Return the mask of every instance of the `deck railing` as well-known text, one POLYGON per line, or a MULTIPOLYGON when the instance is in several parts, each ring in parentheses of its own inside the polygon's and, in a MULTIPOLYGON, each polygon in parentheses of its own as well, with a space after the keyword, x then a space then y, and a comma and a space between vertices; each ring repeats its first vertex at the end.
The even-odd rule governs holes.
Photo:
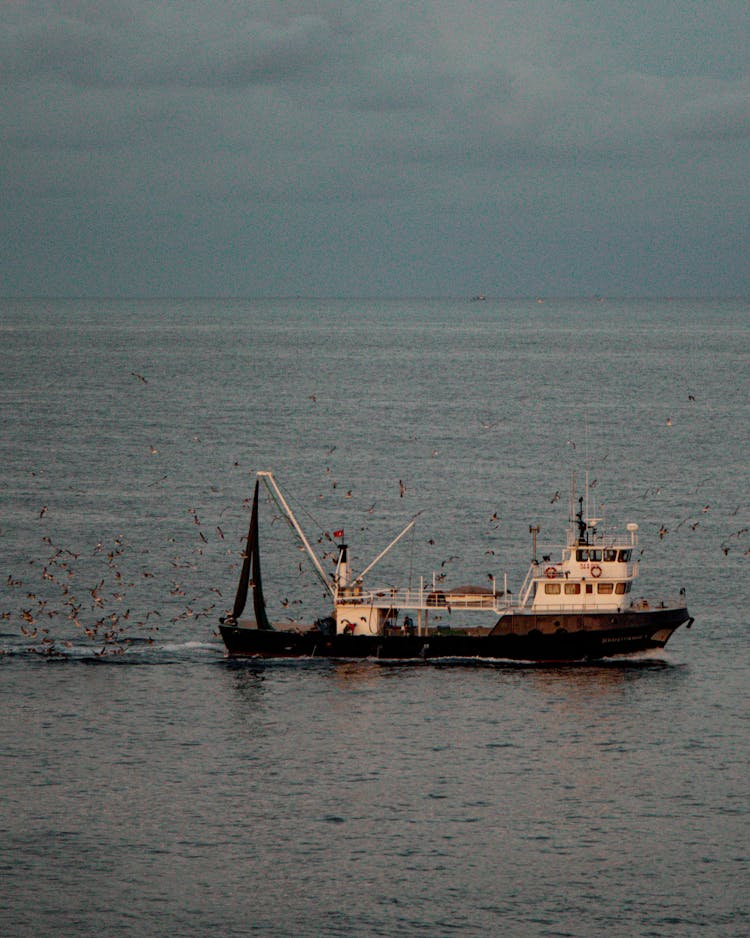
POLYGON ((422 589, 398 589, 394 588, 376 589, 346 589, 339 592, 336 598, 337 603, 350 603, 379 608, 410 609, 491 610, 499 612, 511 605, 512 596, 501 593, 481 592, 469 592, 465 593, 426 587, 422 589))

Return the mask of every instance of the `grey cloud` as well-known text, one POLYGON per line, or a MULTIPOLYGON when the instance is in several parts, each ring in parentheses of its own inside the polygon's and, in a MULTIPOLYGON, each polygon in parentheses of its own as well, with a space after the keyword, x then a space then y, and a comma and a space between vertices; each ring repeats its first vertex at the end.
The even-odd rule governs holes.
POLYGON ((55 16, 9 27, 2 38, 1 80, 7 84, 51 77, 78 86, 131 87, 183 85, 216 87, 302 79, 319 69, 336 54, 330 29, 322 17, 301 15, 280 26, 246 17, 229 31, 218 27, 214 20, 196 24, 180 15, 177 9, 168 8, 158 20, 143 18, 113 23, 99 21, 94 23, 69 16, 55 16))
MULTIPOLYGON (((0 168, 8 258, 33 256, 33 246, 61 227, 60 199, 82 220, 74 226, 82 250, 96 255, 109 237, 117 240, 112 265, 154 224, 166 233, 158 247, 175 284, 185 263, 168 235, 179 230, 192 284, 199 279, 204 248, 208 281, 212 240, 252 246, 237 260, 232 282, 270 284, 263 271, 310 270, 304 258, 313 232, 334 292, 338 258, 342 282, 376 284, 378 272, 365 269, 366 253, 349 250, 355 227, 362 244, 386 237, 383 252, 408 251, 421 284, 448 283, 448 273, 471 280, 480 257, 486 270, 506 256, 539 258, 547 276, 569 264, 550 255, 575 241, 588 256, 581 269, 620 271, 612 282, 638 284, 645 232, 679 230, 697 257, 719 227, 737 235, 750 208, 746 176, 750 89, 746 51, 750 26, 746 5, 719 1, 700 19, 678 2, 603 5, 581 2, 421 2, 294 0, 159 2, 20 2, 11 4, 0 27, 0 168), (37 219, 41 234, 25 233, 37 219), (441 254, 457 251, 449 266, 441 254)), ((14 270, 7 289, 31 289, 32 267, 0 258, 0 270, 14 270)), ((421 287, 401 281, 409 266, 391 262, 382 289, 411 292, 421 287)), ((738 283, 747 281, 747 264, 726 263, 738 283)), ((523 274, 533 292, 534 265, 529 259, 523 274)), ((305 282, 294 281, 286 292, 305 292, 305 282)), ((681 270, 677 253, 664 270, 681 270)), ((106 282, 120 282, 113 266, 106 282)))
POLYGON ((696 96, 684 103, 673 117, 672 133, 677 137, 696 140, 715 141, 738 139, 737 140, 750 138, 750 81, 746 80, 741 82, 726 83, 708 93, 696 96))

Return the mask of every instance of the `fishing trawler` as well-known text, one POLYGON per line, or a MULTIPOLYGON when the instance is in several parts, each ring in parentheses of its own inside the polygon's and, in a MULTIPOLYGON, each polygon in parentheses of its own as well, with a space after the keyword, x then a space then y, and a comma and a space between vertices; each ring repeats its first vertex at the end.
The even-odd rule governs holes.
POLYGON ((506 588, 464 587, 445 589, 434 579, 427 585, 423 578, 417 588, 366 588, 364 577, 416 523, 414 518, 360 575, 352 575, 343 531, 335 531, 338 555, 334 574, 327 575, 270 471, 257 473, 246 549, 233 610, 220 621, 220 633, 229 655, 263 658, 323 657, 328 658, 372 658, 384 660, 491 659, 537 662, 587 661, 663 648, 679 625, 692 626, 683 589, 675 600, 635 598, 630 594, 640 566, 634 552, 638 542, 638 524, 627 524, 627 535, 608 535, 599 530, 600 519, 588 517, 581 497, 569 525, 568 536, 555 561, 551 552, 537 557, 538 526, 532 526, 532 559, 518 598, 506 588), (331 596, 333 611, 310 626, 273 626, 268 618, 262 591, 259 545, 258 493, 261 480, 294 529, 331 596), (242 620, 248 594, 252 594, 254 621, 242 620), (456 617, 477 623, 446 626, 444 621, 456 617))

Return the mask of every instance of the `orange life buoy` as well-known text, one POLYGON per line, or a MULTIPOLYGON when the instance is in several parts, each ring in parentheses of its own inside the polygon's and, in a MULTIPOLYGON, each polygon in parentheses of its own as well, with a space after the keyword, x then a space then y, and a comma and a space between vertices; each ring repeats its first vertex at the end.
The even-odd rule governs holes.
POLYGON ((602 572, 602 568, 598 565, 591 566, 591 573, 592 577, 597 578, 601 576, 602 572))
POLYGON ((545 570, 545 575, 546 573, 547 578, 554 579, 557 574, 556 568, 552 566, 548 566, 545 570))

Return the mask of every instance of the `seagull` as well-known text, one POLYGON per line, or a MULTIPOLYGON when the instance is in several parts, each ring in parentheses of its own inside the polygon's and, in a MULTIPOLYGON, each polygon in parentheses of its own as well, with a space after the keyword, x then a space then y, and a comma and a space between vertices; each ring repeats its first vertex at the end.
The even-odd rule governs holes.
POLYGON ((148 383, 146 378, 142 375, 138 373, 134 372, 129 373, 137 379, 143 383, 148 383))

